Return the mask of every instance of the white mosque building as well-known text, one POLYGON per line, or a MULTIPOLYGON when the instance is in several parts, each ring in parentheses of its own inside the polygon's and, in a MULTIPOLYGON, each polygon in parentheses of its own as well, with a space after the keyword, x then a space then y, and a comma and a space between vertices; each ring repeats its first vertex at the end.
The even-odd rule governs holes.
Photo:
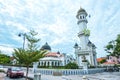
POLYGON ((75 58, 74 60, 73 56, 65 54, 66 53, 60 53, 59 51, 57 52, 53 52, 51 51, 51 47, 49 46, 47 42, 41 47, 41 50, 47 50, 48 51, 45 56, 44 58, 40 59, 39 64, 39 66, 64 66, 70 62, 75 61, 75 58))
POLYGON ((86 59, 90 65, 95 66, 97 65, 96 54, 97 54, 96 51, 96 46, 89 40, 90 32, 87 28, 87 24, 88 22, 86 18, 88 14, 87 13, 84 9, 80 8, 77 13, 76 18, 78 19, 77 23, 79 27, 79 31, 78 36, 80 40, 79 46, 77 43, 74 45, 75 50, 76 64, 77 62, 78 66, 82 66, 82 61, 85 57, 86 59))

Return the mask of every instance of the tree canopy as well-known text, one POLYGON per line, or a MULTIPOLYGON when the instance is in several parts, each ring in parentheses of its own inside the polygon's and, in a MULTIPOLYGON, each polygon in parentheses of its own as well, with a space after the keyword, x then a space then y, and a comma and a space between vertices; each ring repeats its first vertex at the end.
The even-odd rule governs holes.
POLYGON ((35 31, 31 30, 30 32, 24 35, 26 40, 27 40, 27 48, 23 49, 25 48, 20 48, 14 49, 14 51, 13 55, 16 60, 21 64, 24 64, 25 65, 27 69, 26 76, 27 78, 28 74, 29 66, 34 62, 36 62, 40 60, 41 57, 42 59, 45 55, 46 51, 41 50, 43 51, 41 51, 39 47, 39 50, 37 44, 38 43, 40 39, 38 39, 34 36, 37 36, 37 33, 35 31))
POLYGON ((10 56, 3 54, 0 50, 0 64, 6 64, 10 63, 10 56))
POLYGON ((119 57, 120 55, 120 34, 118 34, 116 39, 109 42, 105 47, 105 50, 108 54, 109 52, 111 56, 114 56, 119 57))

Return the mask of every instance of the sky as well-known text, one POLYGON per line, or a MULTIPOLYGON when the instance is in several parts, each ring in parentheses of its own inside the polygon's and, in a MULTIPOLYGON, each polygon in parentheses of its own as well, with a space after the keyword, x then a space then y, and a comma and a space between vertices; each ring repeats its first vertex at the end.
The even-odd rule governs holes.
POLYGON ((27 33, 31 30, 34 30, 39 33, 37 37, 41 39, 39 43, 40 47, 46 43, 46 42, 51 46, 52 50, 52 52, 56 52, 58 51, 62 53, 73 54, 74 54, 74 49, 73 47, 76 42, 79 44, 80 43, 79 39, 77 35, 79 31, 79 28, 77 24, 77 20, 76 16, 77 12, 80 8, 81 7, 85 9, 86 11, 91 17, 87 17, 88 21, 87 28, 91 31, 89 39, 92 42, 96 45, 97 49, 96 48, 97 53, 97 57, 103 57, 107 55, 107 54, 104 50, 105 44, 106 46, 109 41, 116 39, 118 33, 119 35, 120 33, 120 0, 0 0, 0 50, 4 53, 10 55, 12 54, 14 48, 18 48, 22 47, 23 41, 23 36, 19 37, 18 34, 21 33, 27 33))

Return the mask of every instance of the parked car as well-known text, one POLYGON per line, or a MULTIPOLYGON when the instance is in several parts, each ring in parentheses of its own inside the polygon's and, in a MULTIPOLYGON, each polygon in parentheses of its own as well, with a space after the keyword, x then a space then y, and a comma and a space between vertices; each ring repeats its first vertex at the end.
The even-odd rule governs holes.
POLYGON ((0 72, 4 72, 4 70, 3 65, 0 65, 0 72))
POLYGON ((8 68, 6 75, 11 78, 16 77, 23 77, 24 75, 24 71, 22 69, 18 68, 8 68))
POLYGON ((4 70, 2 65, 0 65, 0 70, 4 70))

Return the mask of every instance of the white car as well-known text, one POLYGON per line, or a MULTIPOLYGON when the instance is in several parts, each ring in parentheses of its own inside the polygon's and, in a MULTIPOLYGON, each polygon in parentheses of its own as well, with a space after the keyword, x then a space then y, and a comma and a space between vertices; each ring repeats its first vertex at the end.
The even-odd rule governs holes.
POLYGON ((3 66, 1 64, 0 66, 0 70, 4 70, 3 66))

